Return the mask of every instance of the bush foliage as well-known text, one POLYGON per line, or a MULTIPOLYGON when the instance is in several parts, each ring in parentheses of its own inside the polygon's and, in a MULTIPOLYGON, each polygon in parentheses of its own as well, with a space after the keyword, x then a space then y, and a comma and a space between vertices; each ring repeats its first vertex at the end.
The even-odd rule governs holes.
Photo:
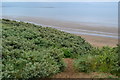
POLYGON ((120 48, 117 48, 120 47, 120 46, 117 47, 113 48, 108 47, 104 47, 100 49, 96 48, 95 48, 88 53, 90 54, 86 54, 81 56, 77 59, 74 61, 76 71, 77 70, 83 72, 105 72, 114 74, 118 76, 120 76, 120 63, 118 54, 119 55, 118 49, 119 50, 120 48))
POLYGON ((44 27, 28 23, 22 22, 13 21, 6 19, 2 19, 2 47, 3 45, 2 56, 3 66, 2 70, 3 74, 3 79, 6 78, 18 78, 16 79, 22 78, 26 79, 40 77, 40 78, 47 77, 58 72, 63 71, 65 66, 62 60, 63 57, 76 57, 77 55, 86 54, 86 52, 91 50, 92 46, 79 36, 77 36, 67 33, 51 28, 47 27, 44 27))
MULTIPOLYGON (((12 39, 11 41, 15 42, 16 39, 18 39, 19 43, 16 44, 17 47, 24 46, 24 47, 21 47, 24 49, 29 49, 25 47, 28 47, 26 46, 31 46, 32 50, 33 49, 44 47, 48 48, 49 47, 55 47, 59 49, 63 50, 64 47, 64 50, 69 50, 67 51, 73 54, 69 57, 75 57, 75 55, 87 54, 86 53, 86 52, 91 50, 92 46, 82 38, 80 36, 76 36, 72 34, 61 31, 48 27, 44 27, 28 23, 12 21, 5 19, 2 20, 3 26, 3 37, 5 40, 12 39), (15 38, 13 37, 17 37, 18 38, 13 39, 15 38), (23 41, 25 42, 23 43, 22 41, 23 41), (24 39, 22 40, 20 39, 24 39), (25 46, 23 45, 27 45, 25 46)), ((66 55, 66 51, 62 51, 65 52, 66 55)))
POLYGON ((81 72, 95 72, 93 71, 100 72, 105 72, 115 74, 119 76, 120 72, 120 58, 119 60, 120 52, 120 45, 116 45, 118 46, 113 48, 108 47, 98 48, 93 47, 87 42, 82 38, 80 36, 76 36, 72 34, 61 31, 51 28, 47 27, 43 27, 41 26, 23 22, 12 21, 7 19, 2 19, 2 29, 2 64, 2 79, 10 78, 23 79, 39 78, 43 78, 48 77, 59 72, 63 71, 65 67, 63 60, 64 56, 66 58, 77 58, 74 62, 75 69, 81 72))

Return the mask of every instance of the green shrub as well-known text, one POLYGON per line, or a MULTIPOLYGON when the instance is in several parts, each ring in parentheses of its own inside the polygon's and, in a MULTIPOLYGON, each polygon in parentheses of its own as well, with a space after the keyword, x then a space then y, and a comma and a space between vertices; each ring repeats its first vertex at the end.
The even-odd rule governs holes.
POLYGON ((77 59, 74 61, 75 67, 78 71, 87 72, 91 72, 91 71, 95 72, 93 71, 100 72, 105 72, 115 74, 119 76, 120 72, 120 66, 118 65, 118 61, 119 57, 117 52, 116 54, 116 51, 112 48, 106 47, 101 48, 103 49, 92 50, 94 51, 90 52, 90 54, 88 54, 81 56, 77 59), (96 51, 95 53, 91 54, 92 52, 96 51))
POLYGON ((55 44, 51 41, 46 39, 47 38, 42 38, 42 36, 40 35, 45 35, 45 33, 42 34, 43 33, 39 32, 39 28, 42 29, 44 29, 40 27, 42 26, 37 26, 32 24, 21 22, 12 21, 4 19, 3 21, 2 19, 2 24, 3 28, 2 33, 2 48, 3 46, 2 53, 2 79, 6 79, 10 78, 14 79, 14 78, 18 79, 23 78, 21 79, 39 78, 49 77, 49 76, 59 72, 63 71, 65 67, 65 65, 62 59, 63 57, 64 56, 62 51, 56 47, 55 48, 55 44))
POLYGON ((82 72, 89 72, 93 71, 96 67, 95 65, 97 65, 93 62, 95 61, 94 55, 93 57, 91 54, 85 54, 87 55, 83 55, 79 57, 79 58, 74 61, 74 66, 77 71, 82 72))
MULTIPOLYGON (((43 27, 36 25, 28 23, 13 21, 5 19, 2 20, 3 32, 3 39, 4 37, 6 41, 8 37, 9 38, 13 39, 10 41, 14 41, 14 39, 14 37, 18 37, 19 39, 20 40, 15 40, 16 41, 20 42, 18 43, 17 44, 18 48, 28 49, 25 47, 30 46, 33 48, 31 49, 35 49, 39 47, 43 47, 47 48, 51 47, 55 47, 60 49, 61 48, 66 48, 66 49, 62 49, 65 55, 65 57, 73 57, 73 58, 77 57, 77 55, 87 54, 86 53, 86 52, 91 50, 92 48, 92 46, 82 38, 79 36, 78 36, 68 33, 61 31, 48 27, 43 27), (22 42, 21 40, 22 38, 23 40, 22 42), (67 53, 71 53, 70 55, 67 53), (67 48, 69 50, 66 50, 67 48), (26 45, 28 46, 23 46, 26 45)), ((15 44, 16 46, 16 43, 15 44)))
POLYGON ((118 67, 113 70, 112 73, 116 74, 116 75, 120 76, 120 57, 119 59, 120 55, 120 43, 116 45, 118 46, 113 48, 114 50, 117 54, 117 60, 118 58, 117 65, 118 67))
POLYGON ((65 57, 67 58, 72 57, 72 50, 69 48, 63 48, 61 49, 63 52, 65 57))
POLYGON ((53 59, 57 62, 58 67, 59 65, 60 71, 64 71, 65 67, 65 64, 62 58, 64 57, 63 52, 55 48, 53 49, 47 50, 50 52, 50 56, 54 58, 53 59))
POLYGON ((27 51, 29 52, 24 51, 20 55, 19 51, 18 54, 16 53, 19 56, 15 57, 16 56, 11 53, 13 52, 9 53, 10 52, 6 53, 10 55, 4 55, 4 51, 3 54, 3 56, 5 56, 3 59, 3 69, 2 67, 3 75, 3 79, 6 78, 23 78, 27 79, 25 78, 41 77, 46 77, 59 72, 64 69, 61 68, 64 68, 64 65, 62 61, 61 62, 61 57, 59 52, 58 54, 60 55, 54 55, 56 56, 51 55, 51 51, 53 55, 54 54, 55 54, 57 53, 52 50, 47 50, 49 51, 40 51, 42 52, 34 51, 27 51))

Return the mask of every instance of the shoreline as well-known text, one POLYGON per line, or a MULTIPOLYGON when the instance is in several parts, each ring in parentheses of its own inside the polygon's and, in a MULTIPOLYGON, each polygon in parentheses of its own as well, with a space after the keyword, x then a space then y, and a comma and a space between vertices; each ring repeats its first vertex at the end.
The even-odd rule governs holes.
POLYGON ((114 29, 110 27, 111 28, 103 27, 91 27, 87 26, 74 23, 66 22, 64 22, 60 21, 62 22, 55 20, 43 19, 39 18, 25 17, 16 17, 18 18, 10 17, 2 17, 4 18, 12 20, 27 22, 34 23, 32 24, 40 25, 44 27, 50 27, 55 28, 62 31, 74 34, 80 36, 85 39, 85 40, 91 44, 96 47, 109 46, 113 47, 117 45, 115 44, 118 44, 118 40, 117 37, 113 37, 116 36, 118 36, 116 32, 117 30, 118 32, 117 28, 114 29), (74 26, 76 27, 73 27, 74 26), (107 37, 108 36, 110 37, 107 37))

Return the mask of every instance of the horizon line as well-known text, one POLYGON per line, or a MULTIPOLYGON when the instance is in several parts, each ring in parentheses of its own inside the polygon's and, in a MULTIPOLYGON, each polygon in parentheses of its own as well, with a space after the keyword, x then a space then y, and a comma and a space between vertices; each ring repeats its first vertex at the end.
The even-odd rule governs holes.
POLYGON ((119 2, 119 0, 2 0, 2 2, 119 2))

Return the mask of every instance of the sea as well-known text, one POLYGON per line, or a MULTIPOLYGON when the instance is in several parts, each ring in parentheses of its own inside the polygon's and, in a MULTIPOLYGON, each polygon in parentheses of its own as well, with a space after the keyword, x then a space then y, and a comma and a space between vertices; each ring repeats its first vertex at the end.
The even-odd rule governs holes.
POLYGON ((112 27, 118 27, 118 3, 116 2, 2 2, 2 6, 0 8, 2 8, 2 16, 14 16, 18 17, 22 16, 39 17, 53 19, 65 21, 71 21, 81 23, 88 23, 97 24, 101 26, 112 27))

